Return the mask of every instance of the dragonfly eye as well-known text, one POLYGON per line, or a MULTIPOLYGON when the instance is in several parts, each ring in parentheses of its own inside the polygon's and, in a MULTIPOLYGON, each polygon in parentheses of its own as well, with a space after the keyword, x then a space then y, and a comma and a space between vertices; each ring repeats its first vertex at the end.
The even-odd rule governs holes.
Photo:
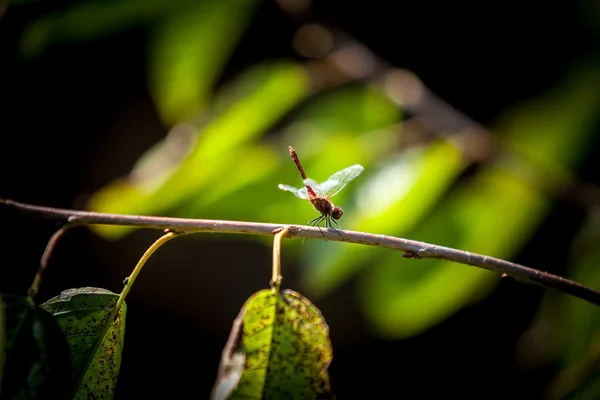
POLYGON ((343 210, 340 207, 336 206, 335 206, 332 211, 331 214, 332 218, 336 220, 340 219, 341 218, 343 214, 343 210))

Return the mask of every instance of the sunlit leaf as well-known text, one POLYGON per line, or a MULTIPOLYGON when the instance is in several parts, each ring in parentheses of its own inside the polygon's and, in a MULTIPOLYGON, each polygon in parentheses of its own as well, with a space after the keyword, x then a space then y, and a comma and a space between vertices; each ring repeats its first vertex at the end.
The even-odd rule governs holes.
POLYGON ((155 29, 150 52, 151 89, 157 109, 166 125, 171 125, 198 116, 203 109, 225 64, 246 26, 252 11, 256 3, 237 0, 209 1, 191 2, 188 7, 183 7, 178 13, 173 13, 155 29))
MULTIPOLYGON (((464 306, 487 294, 499 277, 496 273, 446 261, 430 260, 406 260, 392 253, 382 263, 370 266, 361 280, 362 303, 369 319, 378 333, 392 337, 406 337, 415 335, 450 316, 464 306)), ((477 180, 461 187, 411 233, 411 239, 422 240, 437 244, 503 258, 510 258, 524 242, 542 216, 548 205, 540 195, 526 186, 518 179, 501 171, 490 169, 480 174, 477 180)))
POLYGON ((25 298, 7 295, 4 299, 6 322, 6 340, 5 358, 3 360, 2 399, 44 399, 67 398, 72 389, 71 372, 71 365, 69 361, 69 350, 63 334, 52 315, 35 305, 32 301, 25 298))
MULTIPOLYGON (((190 142, 192 147, 174 169, 172 163, 165 163, 171 171, 166 177, 158 172, 155 165, 154 174, 140 174, 151 181, 134 181, 133 177, 140 176, 139 170, 133 171, 128 179, 120 179, 101 189, 93 195, 87 207, 95 211, 137 214, 156 214, 177 208, 199 196, 215 197, 209 193, 228 193, 235 189, 236 185, 244 185, 260 176, 273 167, 265 158, 264 163, 256 163, 256 158, 249 153, 252 149, 247 146, 266 132, 268 128, 310 93, 308 76, 303 68, 287 63, 279 62, 259 66, 245 73, 222 90, 214 103, 214 112, 210 113, 211 117, 196 133, 197 139, 190 142), (246 162, 254 165, 256 169, 248 169, 239 174, 230 174, 246 162), (160 179, 159 184, 153 183, 151 179, 160 179)), ((128 232, 131 228, 98 226, 97 232, 108 237, 117 238, 128 232)), ((149 166, 147 161, 140 168, 149 166)), ((262 157, 270 153, 263 151, 262 157)))
POLYGON ((213 399, 259 399, 263 398, 276 399, 322 399, 333 398, 327 370, 332 358, 332 350, 328 335, 328 327, 319 310, 305 298, 299 294, 290 290, 279 292, 272 290, 263 290, 252 295, 245 304, 235 321, 227 344, 224 349, 217 379, 212 394, 213 399))
MULTIPOLYGON (((544 96, 527 102, 510 110, 500 123, 498 129, 506 134, 502 140, 509 148, 509 157, 505 157, 505 162, 517 164, 523 163, 522 168, 528 163, 549 175, 550 179, 534 175, 528 178, 538 178, 551 189, 554 184, 562 184, 561 179, 567 178, 591 148, 590 143, 594 139, 600 101, 600 93, 596 88, 600 86, 600 68, 574 68, 566 78, 544 96), (524 160, 519 160, 516 156, 523 156, 524 160)), ((527 174, 536 172, 526 169, 521 169, 524 178, 527 174)))
MULTIPOLYGON (((399 236, 414 228, 427 214, 443 195, 462 170, 464 164, 459 150, 449 143, 441 141, 426 147, 416 148, 384 161, 378 170, 366 171, 362 181, 357 182, 360 187, 356 201, 356 205, 350 212, 346 212, 340 223, 355 230, 399 236)), ((312 293, 319 295, 327 293, 350 277, 368 262, 372 262, 387 253, 375 252, 364 246, 345 246, 343 251, 326 243, 319 243, 317 251, 308 255, 311 259, 305 263, 311 267, 306 272, 305 281, 312 293)))
POLYGON ((64 334, 70 347, 74 381, 78 382, 78 388, 75 398, 79 399, 96 398, 112 398, 118 378, 124 341, 126 307, 124 302, 115 318, 111 319, 117 301, 119 296, 105 289, 93 288, 82 288, 65 290, 58 296, 53 298, 40 306, 54 315, 64 334))
POLYGON ((223 164, 223 171, 218 172, 223 179, 218 184, 214 184, 211 190, 205 192, 182 203, 180 207, 173 212, 173 216, 190 217, 205 217, 209 214, 211 218, 236 219, 243 219, 253 215, 253 220, 261 220, 257 215, 257 204, 267 204, 271 201, 275 192, 271 185, 266 185, 265 179, 277 172, 280 166, 278 156, 271 147, 256 145, 249 145, 231 152, 223 158, 229 162, 223 164))
MULTIPOLYGON (((403 112, 385 94, 368 86, 355 84, 333 90, 320 94, 309 104, 298 112, 296 120, 312 125, 311 131, 315 137, 309 140, 318 140, 316 131, 336 132, 334 131, 347 131, 359 133, 381 128, 387 126, 391 123, 397 122, 403 112)), ((316 146, 313 151, 319 150, 316 146)))
MULTIPOLYGON (((371 162, 379 160, 384 155, 390 153, 399 142, 399 133, 389 128, 400 122, 402 111, 382 93, 369 87, 354 85, 319 94, 305 106, 299 109, 294 119, 282 134, 283 150, 290 144, 297 150, 302 162, 306 164, 308 177, 321 182, 334 172, 350 165, 358 163, 366 166, 371 162)), ((286 175, 282 174, 281 178, 290 177, 297 178, 297 172, 292 168, 286 175)))
MULTIPOLYGON (((526 158, 512 157, 515 153, 505 153, 498 165, 484 167, 472 180, 462 183, 442 205, 410 234, 410 238, 506 259, 514 257, 538 226, 551 205, 549 196, 539 189, 551 190, 560 184, 586 150, 599 104, 599 95, 588 88, 588 82, 597 76, 592 73, 587 80, 578 75, 576 80, 567 79, 567 83, 547 95, 545 99, 526 104, 511 113, 503 126, 508 132, 507 141, 514 150, 522 154, 526 158), (541 173, 547 173, 542 185, 533 185, 533 177, 541 173)), ((387 260, 379 265, 373 265, 361 281, 363 307, 375 330, 384 336, 405 337, 417 334, 446 318, 465 305, 477 300, 490 291, 497 279, 497 274, 444 261, 420 260, 406 260, 390 255, 387 260), (414 270, 409 272, 401 270, 406 268, 414 270)))

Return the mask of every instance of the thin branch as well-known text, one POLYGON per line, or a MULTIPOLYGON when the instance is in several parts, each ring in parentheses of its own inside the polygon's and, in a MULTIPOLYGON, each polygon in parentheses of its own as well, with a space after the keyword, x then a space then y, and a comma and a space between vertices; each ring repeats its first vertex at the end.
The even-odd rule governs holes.
MULTIPOLYGON (((54 233, 48 242, 41 259, 39 267, 33 282, 28 292, 28 297, 33 300, 38 293, 40 284, 51 254, 54 250, 59 239, 69 230, 79 225, 79 223, 76 218, 68 217, 64 225, 54 233)), ((1 198, 0 202, 4 202, 1 198)))
POLYGON ((327 238, 326 240, 353 243, 404 251, 404 258, 428 258, 446 260, 481 268, 507 275, 526 283, 530 283, 549 288, 583 299, 600 307, 600 292, 579 283, 545 272, 496 258, 428 243, 383 235, 344 230, 340 235, 330 230, 321 232, 318 228, 305 226, 235 221, 192 219, 99 213, 47 207, 26 204, 6 199, 0 199, 0 203, 22 212, 48 218, 68 221, 75 219, 79 225, 119 225, 162 230, 167 229, 181 233, 192 233, 201 232, 270 235, 276 230, 287 228, 286 238, 317 239, 327 238))

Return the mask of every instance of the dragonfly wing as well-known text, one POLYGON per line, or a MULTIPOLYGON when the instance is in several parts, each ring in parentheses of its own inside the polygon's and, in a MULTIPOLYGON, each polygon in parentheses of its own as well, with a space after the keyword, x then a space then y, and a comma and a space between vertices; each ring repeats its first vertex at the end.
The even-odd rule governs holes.
POLYGON ((316 194, 318 196, 322 195, 322 191, 319 183, 318 183, 312 179, 308 178, 303 181, 305 185, 311 187, 316 194))
POLYGON ((308 178, 303 181, 305 185, 311 186, 314 190, 315 187, 319 187, 320 185, 315 181, 312 179, 308 178))
POLYGON ((331 197, 335 195, 351 181, 354 179, 364 171, 364 166, 357 164, 346 168, 337 172, 331 176, 328 180, 323 183, 319 185, 322 194, 331 197))
POLYGON ((292 192, 296 197, 303 199, 308 199, 308 196, 306 187, 301 188, 297 188, 287 185, 283 184, 279 184, 278 186, 281 190, 288 191, 292 192))

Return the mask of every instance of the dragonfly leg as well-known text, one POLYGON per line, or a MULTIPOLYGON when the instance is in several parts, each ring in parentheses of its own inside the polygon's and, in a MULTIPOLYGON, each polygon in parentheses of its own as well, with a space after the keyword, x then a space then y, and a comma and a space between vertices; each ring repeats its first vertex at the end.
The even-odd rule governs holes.
POLYGON ((330 228, 340 235, 341 235, 341 232, 332 226, 332 220, 337 226, 341 228, 341 227, 334 219, 329 216, 329 217, 326 218, 326 225, 329 229, 330 228))
MULTIPOLYGON (((330 219, 341 231, 342 227, 341 226, 335 219, 331 218, 330 219)), ((340 231, 332 227, 330 223, 330 227, 336 231, 340 236, 341 234, 341 232, 340 231)))
POLYGON ((326 217, 322 215, 318 217, 317 217, 312 220, 308 222, 308 225, 315 226, 317 226, 319 229, 324 238, 325 238, 325 236, 320 226, 318 225, 325 219, 326 221, 326 217))
POLYGON ((311 226, 315 226, 319 224, 324 218, 324 216, 320 215, 320 216, 313 219, 307 223, 307 224, 311 226))

